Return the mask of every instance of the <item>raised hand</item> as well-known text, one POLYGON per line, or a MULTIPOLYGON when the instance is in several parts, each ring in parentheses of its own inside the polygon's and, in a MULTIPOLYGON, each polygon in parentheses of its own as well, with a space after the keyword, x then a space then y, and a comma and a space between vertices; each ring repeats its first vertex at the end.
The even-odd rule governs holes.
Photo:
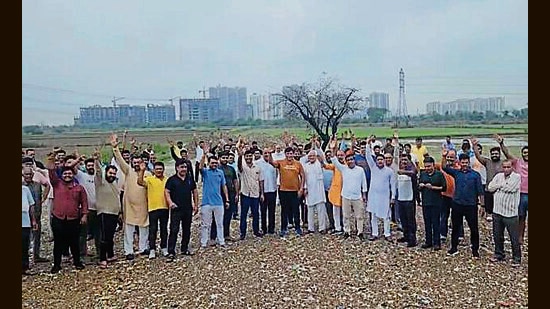
POLYGON ((170 146, 173 147, 174 145, 174 141, 167 137, 167 141, 170 146))
POLYGON ((503 138, 503 137, 498 134, 494 134, 494 138, 496 142, 497 140, 497 143, 502 144, 504 139, 503 138))
POLYGON ((111 133, 110 139, 110 143, 112 147, 117 147, 119 143, 117 134, 113 133, 112 135, 111 133))
POLYGON ((146 164, 145 162, 141 162, 139 166, 140 170, 141 171, 145 171, 146 169, 146 164))

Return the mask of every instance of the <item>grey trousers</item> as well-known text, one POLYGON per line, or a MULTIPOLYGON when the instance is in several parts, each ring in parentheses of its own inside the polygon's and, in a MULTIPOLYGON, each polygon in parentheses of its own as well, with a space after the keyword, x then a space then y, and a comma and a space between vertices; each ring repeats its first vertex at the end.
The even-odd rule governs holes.
POLYGON ((495 257, 498 259, 505 259, 504 246, 504 230, 507 230, 510 238, 512 249, 512 254, 514 261, 519 262, 521 261, 521 248, 519 242, 519 216, 511 217, 505 217, 499 214, 493 213, 493 234, 495 245, 495 257))

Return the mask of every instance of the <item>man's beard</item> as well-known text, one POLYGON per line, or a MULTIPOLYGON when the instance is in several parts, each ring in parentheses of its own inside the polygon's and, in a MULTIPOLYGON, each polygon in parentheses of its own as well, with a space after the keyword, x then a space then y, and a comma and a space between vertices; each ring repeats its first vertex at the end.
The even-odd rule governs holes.
POLYGON ((109 183, 113 183, 116 179, 116 177, 107 176, 106 179, 107 182, 109 183))
POLYGON ((89 175, 94 175, 95 174, 95 170, 93 169, 88 169, 87 172, 89 175))
POLYGON ((491 160, 494 162, 499 162, 500 161, 500 157, 491 157, 491 160))

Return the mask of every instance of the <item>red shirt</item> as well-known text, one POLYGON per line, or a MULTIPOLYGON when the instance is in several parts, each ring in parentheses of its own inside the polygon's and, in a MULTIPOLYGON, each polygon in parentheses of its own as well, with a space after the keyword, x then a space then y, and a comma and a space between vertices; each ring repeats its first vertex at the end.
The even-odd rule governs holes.
POLYGON ((57 175, 55 169, 53 169, 48 172, 54 194, 52 211, 52 215, 61 220, 67 219, 68 220, 80 219, 79 214, 79 207, 80 209, 80 215, 84 215, 88 213, 88 205, 87 196, 84 187, 73 182, 68 184, 61 180, 57 175))

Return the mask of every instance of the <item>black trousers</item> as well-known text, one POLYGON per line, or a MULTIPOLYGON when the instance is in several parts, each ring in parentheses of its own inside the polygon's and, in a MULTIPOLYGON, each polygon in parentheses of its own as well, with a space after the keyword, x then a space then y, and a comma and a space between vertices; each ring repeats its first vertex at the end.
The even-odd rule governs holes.
POLYGON ((299 204, 300 202, 296 191, 283 191, 279 190, 279 196, 281 207, 281 231, 287 231, 288 227, 288 223, 294 224, 296 231, 301 231, 300 221, 300 217, 299 204))
POLYGON ((196 162, 195 165, 195 171, 194 173, 195 183, 198 183, 200 171, 200 162, 196 162))
POLYGON ((457 249, 459 242, 460 230, 463 229, 463 221, 465 217, 467 223, 470 230, 470 241, 474 252, 479 250, 479 239, 478 216, 477 205, 463 205, 453 202, 453 205, 451 215, 452 224, 451 245, 451 249, 457 249))
POLYGON ((507 230, 510 238, 512 250, 512 254, 514 261, 519 262, 521 261, 521 247, 519 243, 519 216, 511 217, 505 217, 498 214, 493 214, 493 234, 495 245, 495 257, 499 259, 505 259, 504 246, 504 230, 507 230))
POLYGON ((493 214, 494 202, 494 194, 491 192, 485 191, 484 196, 484 206, 486 214, 493 214))
POLYGON ((29 259, 29 250, 30 240, 31 228, 29 227, 23 227, 22 230, 22 270, 25 271, 29 269, 29 264, 30 266, 29 259))
POLYGON ((272 234, 275 233, 275 218, 276 198, 277 192, 264 192, 264 200, 261 204, 261 228, 264 234, 268 233, 272 234))
POLYGON ((185 252, 189 249, 189 245, 191 233, 191 227, 193 212, 191 206, 185 207, 180 206, 176 209, 171 210, 170 219, 170 234, 168 240, 168 253, 176 255, 175 249, 180 226, 181 225, 182 232, 181 245, 181 252, 185 252))
MULTIPOLYGON (((440 234, 446 238, 447 238, 448 234, 449 223, 448 220, 450 216, 452 208, 453 203, 452 198, 446 196, 442 196, 441 216, 440 217, 440 234)), ((459 233, 459 237, 464 237, 464 231, 463 224, 460 228, 459 233)), ((451 223, 452 225, 452 220, 451 223)))
MULTIPOLYGON (((224 195, 222 195, 222 199, 224 203, 223 228, 224 232, 224 238, 230 237, 230 228, 231 220, 233 216, 236 212, 237 206, 235 200, 236 192, 228 192, 230 203, 229 209, 225 209, 225 202, 226 200, 224 195)), ((216 240, 217 236, 217 231, 216 222, 214 216, 212 216, 212 222, 210 236, 210 240, 216 240)))
POLYGON ((79 265, 81 262, 80 256, 79 237, 81 228, 79 219, 68 220, 66 219, 60 219, 52 215, 52 230, 54 237, 54 266, 61 267, 62 252, 70 248, 70 251, 73 257, 73 261, 74 265, 79 265))
POLYGON ((417 241, 416 234, 417 230, 416 217, 416 204, 415 206, 416 201, 400 201, 398 200, 400 211, 399 213, 405 239, 406 239, 408 244, 412 244, 416 245, 417 241))
POLYGON ((440 246, 441 241, 440 238, 440 221, 441 205, 423 205, 423 217, 425 225, 425 242, 427 245, 440 246))
POLYGON ((160 241, 161 239, 160 248, 162 249, 167 248, 168 236, 168 230, 167 230, 169 215, 169 209, 158 209, 149 212, 149 250, 156 250, 156 243, 157 233, 160 223, 160 241))
POLYGON ((308 218, 307 220, 308 214, 308 208, 306 204, 305 203, 305 197, 303 196, 299 198, 299 206, 300 210, 301 222, 304 224, 308 224, 308 218))
POLYGON ((114 236, 118 222, 118 215, 102 213, 97 216, 99 228, 99 257, 100 261, 105 261, 109 258, 114 257, 114 236))
POLYGON ((334 230, 335 226, 334 219, 333 210, 333 206, 328 197, 328 191, 325 190, 326 203, 325 204, 327 216, 329 220, 329 225, 328 229, 330 230, 334 230))

